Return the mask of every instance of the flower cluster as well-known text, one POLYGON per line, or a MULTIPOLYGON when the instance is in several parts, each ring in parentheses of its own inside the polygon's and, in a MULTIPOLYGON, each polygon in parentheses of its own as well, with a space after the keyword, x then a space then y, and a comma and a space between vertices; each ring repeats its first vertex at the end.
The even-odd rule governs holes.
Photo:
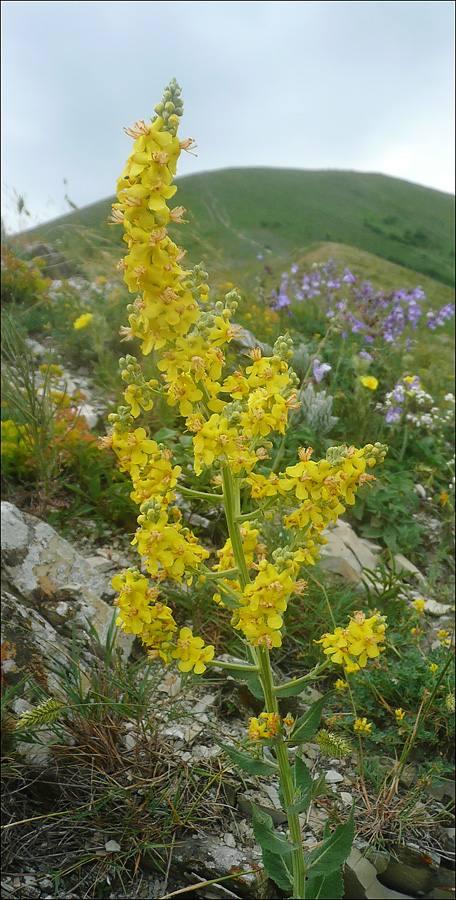
POLYGON ((280 727, 280 715, 278 714, 264 712, 260 714, 259 718, 254 717, 250 719, 250 723, 248 731, 248 736, 251 741, 257 741, 270 739, 274 737, 279 733, 280 727))
POLYGON ((330 657, 332 662, 343 666, 349 672, 366 666, 368 659, 374 659, 378 657, 383 649, 380 645, 384 640, 384 635, 386 628, 386 618, 377 614, 367 618, 362 611, 356 611, 346 628, 336 627, 334 633, 327 633, 314 643, 323 644, 323 652, 330 657))
MULTIPOLYGON (((364 280, 359 284, 358 279, 347 267, 340 276, 336 263, 330 259, 324 264, 314 264, 309 272, 300 272, 296 264, 291 265, 291 272, 282 273, 280 287, 271 291, 269 302, 271 310, 286 308, 289 315, 292 303, 298 303, 320 296, 328 319, 337 321, 342 329, 342 336, 347 337, 349 332, 360 335, 369 346, 378 340, 397 346, 401 343, 407 328, 414 331, 424 314, 423 305, 426 298, 423 289, 419 286, 412 290, 401 289, 393 292, 375 291, 371 282, 364 280)), ((454 304, 448 302, 438 311, 428 310, 425 315, 426 325, 432 329, 442 326, 455 314, 454 304)), ((410 339, 405 337, 405 344, 410 346, 410 339)))
POLYGON ((442 411, 435 403, 433 397, 424 390, 418 376, 403 376, 398 381, 392 391, 388 392, 383 403, 377 404, 377 408, 385 414, 385 421, 390 425, 396 425, 400 423, 409 424, 421 430, 431 431, 454 423, 454 415, 455 399, 453 394, 449 393, 443 398, 447 408, 442 411))
POLYGON ((355 719, 354 730, 360 734, 370 734, 372 727, 372 723, 368 723, 366 717, 364 717, 355 719))

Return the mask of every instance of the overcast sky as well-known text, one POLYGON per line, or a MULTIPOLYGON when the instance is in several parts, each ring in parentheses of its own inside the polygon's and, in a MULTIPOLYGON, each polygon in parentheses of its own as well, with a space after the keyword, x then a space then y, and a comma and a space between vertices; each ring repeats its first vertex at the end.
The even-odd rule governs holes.
POLYGON ((454 5, 452 0, 390 2, 331 0, 327 2, 166 2, 123 2, 55 2, 5 0, 2 4, 3 36, 3 165, 2 169, 3 217, 11 231, 19 226, 14 210, 14 192, 24 197, 31 216, 22 227, 51 219, 69 210, 65 194, 79 207, 112 195, 132 143, 122 129, 140 118, 149 119, 166 83, 175 75, 183 90, 184 114, 178 136, 196 138, 199 156, 181 155, 178 174, 183 175, 225 167, 264 166, 311 169, 346 169, 387 174, 454 194, 454 122, 453 35, 454 5))

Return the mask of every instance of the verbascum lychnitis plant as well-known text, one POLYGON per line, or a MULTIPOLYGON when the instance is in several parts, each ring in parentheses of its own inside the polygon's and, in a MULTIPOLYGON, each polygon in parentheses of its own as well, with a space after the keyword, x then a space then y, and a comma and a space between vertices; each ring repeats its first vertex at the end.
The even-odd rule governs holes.
MULTIPOLYGON (((177 132, 183 109, 179 87, 174 79, 166 89, 150 125, 142 120, 126 130, 135 143, 118 183, 111 221, 123 225, 127 252, 118 265, 134 298, 128 308, 128 323, 122 329, 123 340, 138 343, 144 356, 153 352, 162 381, 147 380, 135 356, 127 355, 119 361, 125 386, 124 402, 111 417, 111 431, 101 442, 117 455, 119 468, 131 476, 133 499, 139 507, 138 526, 133 542, 139 554, 138 566, 114 576, 119 627, 138 636, 150 655, 199 676, 215 663, 244 679, 264 700, 264 711, 251 721, 241 748, 224 747, 232 762, 247 774, 278 776, 281 802, 288 819, 288 835, 277 832, 270 817, 252 803, 254 835, 262 848, 264 867, 280 888, 295 898, 343 895, 342 866, 353 841, 353 809, 345 823, 326 827, 322 842, 307 851, 303 849, 300 816, 308 811, 316 786, 299 750, 317 733, 326 695, 297 720, 279 713, 279 699, 298 694, 333 664, 353 671, 381 653, 386 621, 380 616, 355 612, 348 625, 319 637, 326 660, 294 681, 278 685, 274 680, 270 655, 282 645, 287 604, 293 594, 305 598, 304 569, 313 565, 325 540, 323 530, 355 502, 356 489, 374 478, 370 470, 384 459, 386 448, 377 442, 359 449, 345 445, 329 448, 324 459, 313 460, 311 448, 300 448, 296 463, 276 473, 270 434, 286 435, 291 410, 298 408, 299 380, 289 365, 292 341, 287 334, 277 340, 271 357, 254 348, 236 370, 225 368, 225 350, 240 329, 233 322, 239 296, 233 289, 221 300, 212 303, 204 267, 184 268, 184 251, 171 240, 166 227, 185 222, 185 208, 170 205, 176 188, 172 183, 181 151, 193 148, 192 139, 180 141, 177 132), (169 581, 214 585, 214 601, 245 644, 245 664, 231 664, 214 659, 215 648, 178 621, 164 598, 169 581), (182 415, 182 429, 192 436, 192 461, 195 477, 211 469, 213 492, 186 487, 181 467, 173 463, 171 450, 153 439, 146 422, 156 396, 161 396, 182 415), (209 566, 210 553, 186 525, 176 503, 176 494, 221 507, 226 520, 226 540, 214 565, 209 566), (285 542, 271 551, 262 526, 281 515, 285 542)), ((319 740, 341 754, 345 742, 326 731, 319 740)))
POLYGON ((183 264, 185 252, 170 239, 167 224, 184 224, 185 208, 169 204, 177 188, 172 183, 181 150, 191 150, 193 140, 180 141, 176 133, 183 110, 179 87, 174 79, 167 87, 150 124, 142 120, 126 131, 135 142, 119 182, 111 222, 123 224, 128 252, 118 265, 135 300, 128 306, 128 325, 122 328, 124 341, 137 340, 144 355, 154 352, 163 383, 145 378, 135 356, 129 355, 119 361, 126 386, 123 403, 111 417, 112 429, 102 444, 115 450, 121 470, 130 473, 133 498, 139 507, 138 528, 133 540, 142 562, 112 579, 117 592, 118 626, 138 636, 150 655, 198 676, 214 663, 214 648, 185 626, 181 628, 159 591, 169 580, 214 583, 214 600, 244 641, 247 659, 243 666, 223 664, 261 690, 265 710, 250 722, 243 749, 224 748, 233 762, 248 774, 278 774, 282 804, 288 818, 289 838, 275 832, 271 818, 253 805, 254 833, 262 848, 265 868, 279 886, 296 898, 343 894, 341 868, 353 840, 353 812, 313 849, 303 852, 300 817, 311 806, 313 781, 298 749, 316 733, 325 699, 317 701, 302 718, 280 717, 279 698, 299 693, 331 663, 360 668, 380 653, 386 625, 381 616, 355 612, 347 628, 339 627, 321 638, 327 660, 312 672, 283 685, 275 685, 269 655, 281 645, 288 599, 294 594, 305 595, 302 567, 313 566, 324 541, 323 530, 354 502, 357 488, 374 477, 369 471, 384 458, 387 449, 378 443, 358 449, 344 445, 328 449, 325 460, 313 460, 311 448, 300 448, 297 463, 275 474, 268 435, 286 433, 290 411, 297 408, 298 378, 289 366, 292 342, 287 334, 277 340, 271 357, 264 357, 259 349, 251 350, 246 365, 227 373, 224 350, 240 329, 232 323, 239 295, 232 289, 222 301, 212 302, 203 265, 188 271, 183 264), (185 431, 192 435, 194 475, 212 469, 213 493, 186 488, 181 467, 173 464, 171 450, 154 440, 138 419, 152 408, 155 395, 165 396, 168 404, 179 409, 185 431), (208 567, 209 552, 186 525, 176 504, 176 493, 219 506, 225 515, 227 537, 214 566, 208 567), (281 513, 288 541, 270 552, 261 531, 263 523, 281 513))

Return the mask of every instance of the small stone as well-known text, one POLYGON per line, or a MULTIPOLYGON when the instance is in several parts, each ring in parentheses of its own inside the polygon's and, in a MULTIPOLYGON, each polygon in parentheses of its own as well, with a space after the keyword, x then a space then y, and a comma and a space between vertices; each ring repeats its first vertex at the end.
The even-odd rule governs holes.
POLYGON ((228 846, 233 848, 236 846, 236 842, 234 837, 233 834, 229 833, 225 833, 223 836, 224 843, 228 846))
POLYGON ((121 847, 118 843, 118 842, 114 840, 109 840, 105 845, 105 850, 108 852, 119 852, 121 851, 121 847))
POLYGON ((339 796, 344 804, 344 805, 351 806, 353 802, 353 797, 351 793, 345 791, 341 791, 339 796))
POLYGON ((343 775, 333 769, 331 769, 326 773, 325 778, 326 782, 331 783, 335 783, 343 781, 344 779, 343 775))

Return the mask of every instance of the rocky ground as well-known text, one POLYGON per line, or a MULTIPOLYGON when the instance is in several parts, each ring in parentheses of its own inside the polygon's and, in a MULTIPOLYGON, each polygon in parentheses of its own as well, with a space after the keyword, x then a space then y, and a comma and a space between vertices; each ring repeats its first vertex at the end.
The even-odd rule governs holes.
MULTIPOLYGON (((190 885, 201 884, 187 896, 240 897, 277 896, 276 889, 262 875, 261 852, 254 838, 250 815, 251 800, 268 810, 278 828, 285 826, 275 783, 265 778, 239 777, 221 753, 218 741, 228 744, 243 741, 249 716, 255 712, 256 699, 229 676, 215 670, 189 690, 182 688, 180 675, 159 669, 155 674, 156 687, 151 701, 160 743, 171 767, 179 766, 201 784, 201 771, 211 775, 213 785, 203 793, 201 823, 176 830, 165 854, 143 853, 137 875, 125 891, 116 879, 116 856, 124 852, 120 827, 93 829, 86 846, 104 862, 103 897, 167 897, 190 885), (202 882, 225 878, 229 880, 203 886, 202 882), (175 704, 174 715, 169 718, 169 704, 175 704)), ((3 621, 2 634, 3 677, 11 688, 32 672, 47 693, 58 696, 59 684, 53 669, 56 657, 70 654, 72 637, 76 635, 81 669, 87 676, 96 662, 90 625, 95 625, 102 642, 106 639, 112 617, 110 578, 121 566, 131 564, 130 549, 115 550, 82 542, 78 550, 44 522, 21 511, 11 503, 2 502, 3 621)), ((451 897, 454 857, 454 831, 442 814, 454 791, 448 782, 437 797, 428 796, 415 811, 415 824, 400 837, 393 816, 383 818, 372 796, 370 810, 360 792, 356 757, 332 760, 322 756, 317 743, 304 745, 304 757, 315 778, 323 771, 328 792, 316 801, 302 823, 305 844, 310 847, 320 840, 325 820, 336 811, 342 820, 355 799, 358 836, 346 867, 347 897, 451 897), (393 841, 394 850, 362 856, 380 825, 383 837, 393 841)), ((22 816, 15 807, 13 794, 6 803, 5 862, 2 890, 5 897, 47 898, 53 895, 46 856, 31 844, 32 858, 24 851, 25 865, 19 866, 14 828, 22 816)), ((39 782, 56 776, 53 730, 41 730, 41 744, 21 742, 18 746, 24 764, 39 782)), ((125 777, 133 754, 149 754, 143 723, 124 720, 117 736, 116 752, 125 777)), ((348 525, 341 523, 325 550, 330 569, 338 566, 343 556, 344 537, 350 545, 348 564, 355 574, 361 552, 376 553, 352 533, 348 525)), ((82 867, 62 880, 59 897, 93 896, 82 867)), ((446 621, 450 609, 429 600, 428 621, 430 636, 446 621)), ((11 713, 17 716, 31 705, 26 686, 12 700, 11 713)), ((134 660, 137 651, 130 636, 118 635, 123 658, 134 660)), ((395 803, 400 804, 417 773, 408 766, 395 803)), ((314 691, 297 698, 303 712, 319 693, 314 691)), ((410 602, 419 592, 410 586, 410 602)), ((21 836, 26 846, 30 833, 21 836)), ((24 792, 19 792, 26 811, 24 792)))

